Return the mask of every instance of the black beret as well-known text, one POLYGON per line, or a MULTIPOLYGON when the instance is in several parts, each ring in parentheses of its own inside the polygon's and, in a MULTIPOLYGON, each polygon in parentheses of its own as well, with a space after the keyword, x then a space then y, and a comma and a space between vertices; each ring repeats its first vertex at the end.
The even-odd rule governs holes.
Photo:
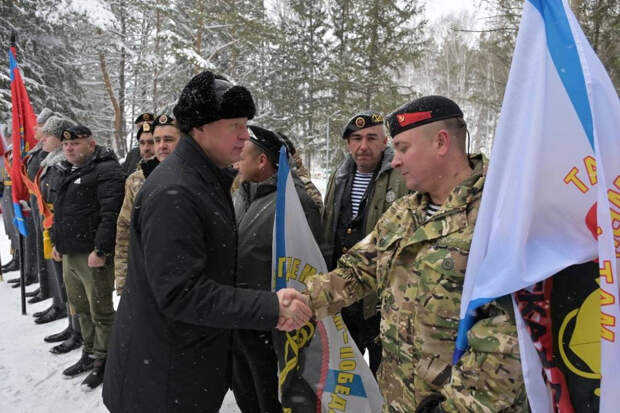
POLYGON ((92 136, 90 129, 82 125, 78 125, 73 127, 63 130, 60 140, 71 140, 87 138, 92 136))
POLYGON ((378 125, 383 124, 384 118, 382 114, 378 112, 370 110, 366 110, 358 113, 351 118, 345 127, 343 131, 342 138, 346 139, 354 132, 363 129, 378 125))
POLYGON ((237 86, 209 71, 205 71, 192 78, 184 88, 173 111, 178 126, 180 130, 187 133, 193 128, 222 119, 238 118, 245 117, 251 120, 255 114, 255 105, 251 94, 244 86, 237 86))
POLYGON ((143 113, 137 117, 134 123, 135 124, 139 123, 140 122, 152 122, 154 119, 154 115, 151 113, 143 113))
POLYGON ((157 117, 156 118, 153 124, 153 130, 158 126, 166 126, 170 125, 176 127, 176 120, 171 116, 166 114, 162 114, 157 117))
POLYGON ((253 125, 248 126, 250 133, 250 141, 263 150, 269 159, 277 166, 279 159, 279 153, 281 148, 284 143, 280 136, 275 132, 253 125))
POLYGON ((139 128, 137 132, 136 139, 139 140, 142 134, 145 133, 153 133, 154 128, 152 123, 151 122, 147 122, 145 121, 139 128))
POLYGON ((278 131, 277 133, 283 142, 283 143, 287 148, 289 154, 291 155, 295 155, 296 153, 296 148, 290 138, 281 132, 278 131))
POLYGON ((386 124, 392 137, 394 137, 398 134, 407 130, 426 124, 451 118, 463 118, 463 114, 460 108, 454 101, 442 96, 426 96, 414 100, 400 107, 388 115, 386 119, 386 124))

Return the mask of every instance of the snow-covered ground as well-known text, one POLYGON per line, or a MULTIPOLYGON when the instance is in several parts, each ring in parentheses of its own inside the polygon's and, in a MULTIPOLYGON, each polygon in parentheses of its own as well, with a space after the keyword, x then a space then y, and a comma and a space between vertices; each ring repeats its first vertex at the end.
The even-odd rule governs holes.
MULTIPOLYGON (((48 351, 54 344, 44 343, 43 337, 63 330, 67 324, 67 319, 58 320, 48 324, 38 325, 34 323, 32 313, 46 309, 51 303, 51 299, 31 305, 27 304, 27 315, 21 315, 20 292, 6 283, 7 279, 18 277, 19 271, 4 274, 4 281, 0 282, 0 413, 102 413, 107 412, 101 397, 101 388, 89 393, 82 392, 80 385, 85 375, 69 380, 62 379, 61 371, 78 360, 82 350, 75 350, 67 354, 55 355, 48 351)), ((0 219, 0 255, 4 263, 8 262, 10 245, 0 219)), ((239 413, 232 392, 228 392, 221 413, 239 413)), ((26 290, 33 290, 37 285, 30 285, 26 290)))

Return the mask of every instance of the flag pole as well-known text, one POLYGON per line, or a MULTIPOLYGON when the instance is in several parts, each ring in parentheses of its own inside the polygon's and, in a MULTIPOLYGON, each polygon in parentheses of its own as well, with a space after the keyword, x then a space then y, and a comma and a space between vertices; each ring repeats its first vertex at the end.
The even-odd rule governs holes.
MULTIPOLYGON (((20 231, 18 231, 20 256, 19 255, 20 275, 20 281, 21 303, 21 307, 22 315, 26 315, 26 305, 25 276, 24 272, 25 264, 25 247, 24 238, 20 231)), ((16 41, 17 37, 16 30, 12 30, 10 37, 10 46, 15 48, 16 51, 17 49, 16 41)), ((15 102, 11 103, 15 105, 15 102)), ((15 159, 12 160, 15 162, 15 159)), ((15 154, 15 150, 13 153, 15 154)))
POLYGON ((21 302, 21 309, 22 315, 27 315, 26 309, 26 305, 25 276, 24 272, 25 254, 24 236, 18 232, 19 240, 19 246, 20 252, 19 256, 20 274, 20 280, 21 302))

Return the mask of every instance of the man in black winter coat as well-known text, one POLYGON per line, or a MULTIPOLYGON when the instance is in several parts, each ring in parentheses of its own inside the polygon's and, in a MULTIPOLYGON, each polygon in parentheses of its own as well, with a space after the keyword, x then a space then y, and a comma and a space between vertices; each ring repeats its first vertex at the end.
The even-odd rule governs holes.
POLYGON ((91 390, 101 384, 106 360, 109 337, 114 320, 112 296, 114 284, 113 257, 117 216, 124 196, 124 177, 115 154, 109 149, 96 145, 89 129, 83 126, 75 126, 64 131, 62 136, 63 150, 66 160, 55 166, 61 170, 54 205, 54 224, 52 232, 53 249, 52 255, 55 260, 63 262, 63 276, 69 302, 79 317, 84 347, 82 356, 78 362, 63 371, 64 376, 70 378, 92 369, 92 373, 81 383, 84 390, 91 390))
MULTIPOLYGON (((276 203, 277 176, 279 152, 284 142, 280 134, 255 126, 250 126, 251 134, 250 139, 244 146, 238 166, 240 178, 243 182, 233 196, 233 201, 238 224, 239 244, 237 286, 252 289, 272 291, 272 251, 273 231, 276 203)), ((282 412, 282 407, 278 399, 278 379, 277 358, 273 345, 272 331, 261 331, 240 329, 233 332, 233 364, 232 387, 238 405, 243 413, 257 413, 282 412)), ((293 180, 303 209, 315 239, 319 239, 321 227, 320 209, 306 192, 302 182, 293 172, 293 180)))
POLYGON ((127 279, 120 302, 112 338, 103 392, 104 403, 111 412, 190 413, 217 412, 230 385, 231 365, 231 329, 269 330, 277 327, 288 330, 301 327, 311 316, 305 297, 293 290, 283 290, 277 293, 234 288, 237 272, 237 229, 230 192, 231 178, 222 170, 237 160, 244 143, 248 140, 247 120, 253 118, 255 107, 249 91, 204 71, 192 79, 185 87, 173 112, 183 136, 173 152, 149 175, 136 199, 131 220, 127 279))

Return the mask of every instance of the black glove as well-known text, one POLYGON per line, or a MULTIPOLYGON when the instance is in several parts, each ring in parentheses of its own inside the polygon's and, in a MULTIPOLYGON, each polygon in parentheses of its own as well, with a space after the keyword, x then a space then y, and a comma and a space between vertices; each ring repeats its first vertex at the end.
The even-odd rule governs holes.
POLYGON ((443 411, 440 405, 445 399, 445 397, 439 394, 432 394, 428 396, 420 402, 415 412, 416 413, 442 413, 443 411))

